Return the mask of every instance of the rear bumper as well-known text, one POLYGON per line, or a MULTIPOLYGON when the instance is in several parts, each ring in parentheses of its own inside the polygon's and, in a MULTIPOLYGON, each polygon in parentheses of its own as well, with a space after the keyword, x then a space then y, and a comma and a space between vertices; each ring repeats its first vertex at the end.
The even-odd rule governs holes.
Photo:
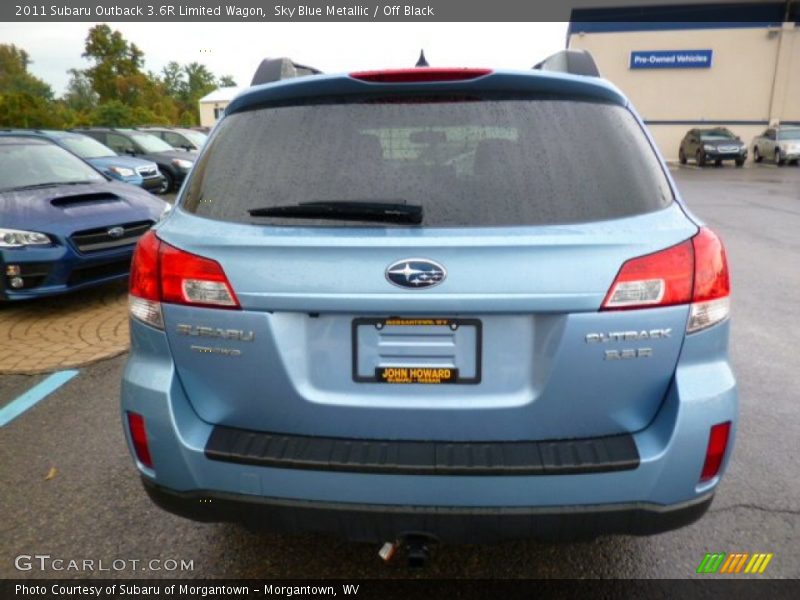
POLYGON ((564 538, 619 533, 645 535, 683 526, 700 517, 707 508, 728 461, 736 432, 738 396, 727 355, 728 322, 686 338, 679 364, 660 410, 645 428, 631 434, 638 461, 623 464, 615 460, 604 461, 601 469, 588 462, 551 470, 552 460, 529 461, 522 465, 503 459, 502 469, 481 467, 472 443, 450 445, 469 450, 466 463, 454 459, 442 464, 434 448, 424 447, 428 460, 414 459, 399 446, 392 462, 374 459, 372 444, 338 458, 329 440, 289 440, 278 455, 270 450, 271 440, 251 432, 213 441, 215 426, 200 418, 187 398, 163 332, 133 323, 132 348, 122 384, 122 409, 143 415, 155 470, 136 463, 155 502, 170 511, 197 520, 241 521, 256 527, 292 532, 310 531, 334 533, 356 540, 390 540, 416 530, 447 541, 484 541, 518 538, 564 538), (710 481, 699 482, 712 425, 732 421, 731 437, 721 473, 710 481), (502 472, 513 466, 517 473, 502 472), (616 462, 625 468, 610 468, 616 462))
POLYGON ((211 460, 235 464, 303 470, 406 475, 460 475, 483 476, 561 475, 611 472, 637 469, 640 459, 633 436, 629 434, 591 438, 529 442, 447 442, 333 438, 266 433, 219 426, 214 427, 205 449, 205 456, 211 460))
POLYGON ((201 522, 227 521, 241 523, 251 528, 294 534, 310 532, 332 534, 358 541, 381 542, 416 534, 424 534, 444 543, 488 543, 519 539, 568 540, 614 534, 653 535, 687 525, 702 517, 713 501, 713 491, 689 501, 666 506, 643 502, 611 504, 546 507, 482 507, 406 506, 308 501, 206 491, 179 492, 164 488, 143 477, 144 487, 153 502, 169 512, 201 522))

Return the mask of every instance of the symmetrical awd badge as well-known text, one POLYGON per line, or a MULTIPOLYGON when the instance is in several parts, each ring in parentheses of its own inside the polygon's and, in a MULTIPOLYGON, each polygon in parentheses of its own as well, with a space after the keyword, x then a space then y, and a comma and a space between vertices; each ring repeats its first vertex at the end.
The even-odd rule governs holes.
POLYGON ((443 281, 446 276, 446 271, 444 267, 432 260, 421 258, 410 258, 397 261, 391 264, 386 270, 385 274, 388 281, 396 286, 415 289, 435 286, 443 281))

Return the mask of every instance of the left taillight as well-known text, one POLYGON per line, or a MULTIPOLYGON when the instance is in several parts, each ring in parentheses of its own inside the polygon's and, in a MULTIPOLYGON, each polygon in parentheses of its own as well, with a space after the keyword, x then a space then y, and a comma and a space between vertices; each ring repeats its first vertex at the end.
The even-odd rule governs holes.
POLYGON ((729 301, 730 287, 728 269, 725 251, 720 238, 708 228, 700 228, 699 232, 691 239, 661 251, 626 261, 609 289, 601 307, 605 311, 638 309, 686 304, 690 304, 690 313, 687 325, 687 334, 699 331, 720 322, 728 317, 730 305, 729 301))
POLYGON ((157 328, 163 329, 163 317, 161 309, 161 289, 159 267, 159 254, 161 243, 153 231, 148 231, 138 242, 133 256, 129 281, 129 310, 131 317, 157 328))
POLYGON ((178 249, 160 240, 152 230, 141 238, 134 253, 130 279, 130 316, 155 327, 163 329, 162 303, 233 309, 240 309, 240 304, 221 266, 216 261, 178 249))

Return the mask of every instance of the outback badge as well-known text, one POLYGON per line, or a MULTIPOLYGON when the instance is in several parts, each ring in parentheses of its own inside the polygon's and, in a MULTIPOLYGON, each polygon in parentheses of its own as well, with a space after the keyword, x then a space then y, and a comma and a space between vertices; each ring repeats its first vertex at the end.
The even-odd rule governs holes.
POLYGON ((422 258, 409 258, 394 262, 387 268, 385 274, 388 281, 397 286, 407 288, 422 288, 435 286, 443 281, 446 276, 446 271, 443 266, 431 260, 422 258))

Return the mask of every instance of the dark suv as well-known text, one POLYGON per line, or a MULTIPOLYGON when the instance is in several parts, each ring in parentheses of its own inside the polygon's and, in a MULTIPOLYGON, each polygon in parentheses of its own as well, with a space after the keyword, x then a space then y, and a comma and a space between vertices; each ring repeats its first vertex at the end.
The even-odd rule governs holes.
POLYGON ((158 137, 174 148, 190 151, 199 151, 204 144, 208 136, 202 132, 184 128, 157 126, 151 127, 140 127, 135 129, 157 136, 158 137))
POLYGON ((737 167, 742 167, 747 157, 747 146, 741 139, 728 129, 723 127, 704 129, 692 129, 688 131, 682 140, 679 149, 679 160, 681 164, 686 164, 689 158, 693 158, 700 167, 704 166, 708 162, 714 162, 716 166, 720 166, 724 160, 733 160, 737 167))
POLYGON ((147 159, 157 164, 160 172, 164 175, 165 181, 160 193, 165 193, 177 190, 192 167, 196 158, 196 153, 178 150, 159 138, 149 133, 132 129, 94 127, 73 130, 89 136, 106 145, 119 154, 135 156, 147 159))

